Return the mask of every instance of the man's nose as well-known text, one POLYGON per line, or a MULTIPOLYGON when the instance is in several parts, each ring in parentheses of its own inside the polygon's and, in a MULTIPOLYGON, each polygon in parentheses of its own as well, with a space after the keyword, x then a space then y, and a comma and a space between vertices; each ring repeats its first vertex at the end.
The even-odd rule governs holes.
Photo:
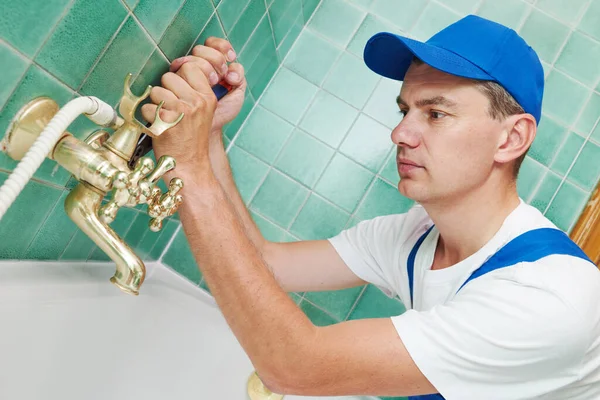
POLYGON ((420 142, 421 138, 420 130, 416 123, 410 119, 408 115, 403 118, 403 120, 392 130, 391 138, 394 144, 398 146, 414 148, 418 146, 420 142))

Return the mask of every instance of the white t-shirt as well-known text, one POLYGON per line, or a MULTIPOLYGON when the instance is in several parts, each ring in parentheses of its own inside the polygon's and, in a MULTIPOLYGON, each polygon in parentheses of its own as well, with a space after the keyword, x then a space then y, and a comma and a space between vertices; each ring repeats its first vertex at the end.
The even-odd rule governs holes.
POLYGON ((600 400, 600 271, 589 261, 566 255, 552 255, 535 262, 525 262, 490 272, 471 281, 456 294, 458 290, 474 271, 510 240, 532 229, 555 226, 536 209, 522 202, 507 218, 497 234, 479 251, 456 265, 441 270, 430 270, 439 235, 435 226, 422 244, 415 258, 414 279, 414 308, 410 302, 407 268, 408 255, 419 238, 433 223, 422 206, 415 206, 405 214, 384 216, 364 221, 329 240, 347 265, 358 277, 379 287, 390 297, 398 296, 409 310, 391 318, 396 330, 414 361, 423 373, 447 400, 528 400, 532 399, 581 400, 600 400))

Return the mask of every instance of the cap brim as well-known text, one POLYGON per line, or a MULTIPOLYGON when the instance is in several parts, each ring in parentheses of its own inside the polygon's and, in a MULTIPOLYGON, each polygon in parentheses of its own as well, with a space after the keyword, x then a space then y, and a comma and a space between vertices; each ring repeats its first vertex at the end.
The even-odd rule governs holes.
POLYGON ((474 64, 460 56, 448 50, 426 43, 421 42, 387 32, 375 34, 367 43, 363 54, 366 65, 376 73, 385 77, 397 80, 403 80, 414 56, 418 57, 425 63, 437 69, 450 74, 473 79, 484 80, 496 80, 483 70, 474 64))

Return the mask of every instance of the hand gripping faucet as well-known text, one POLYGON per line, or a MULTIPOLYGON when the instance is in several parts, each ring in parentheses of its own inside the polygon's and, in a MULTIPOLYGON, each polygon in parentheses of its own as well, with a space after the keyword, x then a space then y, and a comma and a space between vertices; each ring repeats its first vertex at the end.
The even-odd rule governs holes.
MULTIPOLYGON (((116 263, 116 271, 110 281, 126 293, 137 295, 145 277, 145 264, 109 225, 116 219, 120 207, 134 207, 144 203, 151 218, 149 228, 155 232, 161 230, 164 219, 174 214, 183 200, 179 192, 183 186, 183 181, 178 178, 171 179, 166 194, 158 187, 158 182, 165 173, 175 168, 175 160, 169 156, 161 156, 156 165, 150 157, 141 157, 130 167, 131 162, 142 135, 146 138, 157 137, 181 121, 183 114, 173 123, 164 122, 158 115, 163 103, 157 109, 154 122, 148 127, 136 120, 135 114, 138 107, 150 94, 150 85, 139 98, 131 92, 130 83, 132 75, 128 74, 125 80, 124 92, 119 104, 119 116, 109 126, 115 130, 112 135, 103 130, 97 130, 83 141, 65 131, 47 156, 70 172, 79 182, 66 198, 64 206, 66 213, 81 230, 116 263), (103 199, 108 195, 108 201, 103 204, 103 199)), ((23 157, 23 149, 28 149, 48 122, 58 112, 58 105, 51 99, 42 97, 34 100, 21 109, 14 120, 5 140, 8 154, 17 160, 23 157)))

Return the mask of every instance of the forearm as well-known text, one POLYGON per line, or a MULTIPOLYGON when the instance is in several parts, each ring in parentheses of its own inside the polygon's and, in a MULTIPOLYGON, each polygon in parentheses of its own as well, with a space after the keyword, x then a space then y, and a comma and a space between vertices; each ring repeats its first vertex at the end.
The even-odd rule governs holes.
POLYGON ((236 186, 224 146, 221 131, 212 133, 209 142, 209 153, 211 166, 214 174, 240 219, 246 233, 254 245, 261 251, 262 251, 266 241, 251 216, 236 186))
POLYGON ((283 368, 287 361, 302 353, 301 344, 310 339, 316 332, 315 327, 280 287, 262 259, 260 254, 246 234, 227 196, 212 174, 194 171, 186 176, 185 200, 180 209, 181 221, 191 248, 198 265, 229 325, 259 372, 267 376, 273 373, 273 369, 283 368))

